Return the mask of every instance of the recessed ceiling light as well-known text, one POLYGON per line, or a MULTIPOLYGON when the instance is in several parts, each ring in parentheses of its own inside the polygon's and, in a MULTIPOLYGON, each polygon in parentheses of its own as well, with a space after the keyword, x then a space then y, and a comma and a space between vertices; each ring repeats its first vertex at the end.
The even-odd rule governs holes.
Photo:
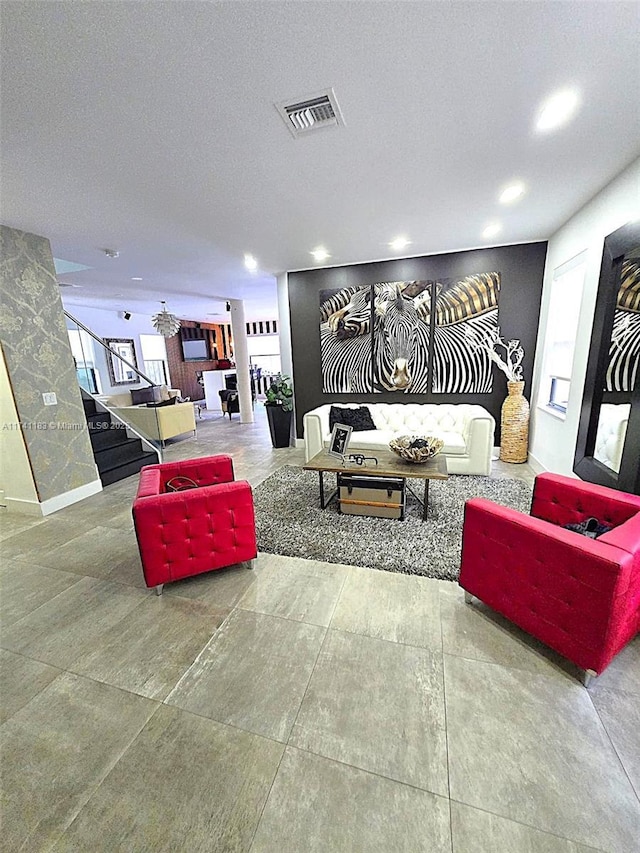
POLYGON ((525 191, 524 185, 519 182, 508 186, 500 193, 499 201, 504 204, 509 204, 515 201, 523 195, 525 191))
POLYGON ((244 258, 244 262, 245 266, 248 270, 253 271, 257 269, 258 264, 256 259, 250 254, 245 254, 244 258))
POLYGON ((132 277, 131 280, 134 281, 141 281, 143 280, 142 277, 132 277))
POLYGON ((536 129, 543 132, 552 130, 569 120, 575 112, 578 105, 578 95, 575 90, 567 89, 558 92, 548 98, 542 106, 536 124, 536 129))
POLYGON ((324 247, 320 246, 310 252, 314 258, 317 262, 321 262, 325 260, 330 257, 329 253, 327 251, 324 247))
POLYGON ((499 233, 501 229, 501 225, 496 222, 490 224, 486 227, 482 233, 483 238, 489 238, 494 236, 499 233))
POLYGON ((391 248, 397 251, 404 249, 411 242, 405 237, 397 237, 389 244, 391 248))

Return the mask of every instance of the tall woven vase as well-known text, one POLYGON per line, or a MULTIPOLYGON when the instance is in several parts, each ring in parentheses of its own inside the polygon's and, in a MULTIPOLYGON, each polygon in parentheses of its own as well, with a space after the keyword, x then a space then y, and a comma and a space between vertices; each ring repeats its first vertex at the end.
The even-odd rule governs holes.
POLYGON ((523 463, 527 461, 528 451, 528 436, 530 409, 529 404, 523 395, 525 381, 509 381, 507 385, 508 389, 508 395, 503 403, 501 413, 501 433, 500 460, 512 463, 523 463))

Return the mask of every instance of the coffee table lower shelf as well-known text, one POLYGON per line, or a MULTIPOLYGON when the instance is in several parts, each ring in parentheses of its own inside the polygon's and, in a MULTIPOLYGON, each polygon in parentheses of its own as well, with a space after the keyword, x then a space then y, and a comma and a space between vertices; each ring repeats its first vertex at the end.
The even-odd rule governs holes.
POLYGON ((318 471, 319 479, 319 492, 321 509, 326 509, 333 501, 337 499, 342 512, 342 506, 367 507, 390 510, 389 514, 383 513, 351 513, 351 514, 374 515, 378 517, 397 518, 404 521, 406 506, 406 497, 405 490, 410 492, 423 508, 422 519, 426 520, 428 515, 429 479, 425 479, 424 492, 422 498, 411 488, 405 478, 385 477, 373 472, 369 475, 358 472, 358 478, 367 478, 378 481, 388 480, 395 483, 402 482, 401 502, 389 502, 340 497, 341 478, 346 476, 336 472, 336 488, 332 490, 328 497, 325 497, 325 489, 323 475, 330 472, 318 471), (394 510, 399 510, 398 514, 393 513, 394 510))

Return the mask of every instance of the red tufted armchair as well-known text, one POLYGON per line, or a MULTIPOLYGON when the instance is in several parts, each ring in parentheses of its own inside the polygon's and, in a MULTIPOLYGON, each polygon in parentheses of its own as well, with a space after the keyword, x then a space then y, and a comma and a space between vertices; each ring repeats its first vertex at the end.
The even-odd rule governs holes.
POLYGON ((606 668, 613 658, 640 630, 640 497, 557 475, 543 474, 536 478, 530 517, 480 498, 468 501, 465 508, 461 570, 459 580, 468 601, 474 596, 585 670, 584 685, 606 668), (613 529, 594 540, 563 528, 565 524, 581 522, 592 516, 613 529))
POLYGON ((146 466, 141 470, 138 490, 133 505, 133 516, 145 580, 148 587, 155 586, 159 595, 165 583, 255 559, 257 552, 253 500, 250 484, 245 481, 234 481, 232 459, 227 454, 178 462, 146 466), (198 484, 198 488, 174 492, 166 490, 167 482, 177 477, 187 477, 198 484))

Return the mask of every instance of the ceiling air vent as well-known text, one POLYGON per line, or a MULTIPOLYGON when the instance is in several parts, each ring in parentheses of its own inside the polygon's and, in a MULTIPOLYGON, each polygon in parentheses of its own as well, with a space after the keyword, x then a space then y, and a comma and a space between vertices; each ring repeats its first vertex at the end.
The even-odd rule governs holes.
POLYGON ((344 120, 332 88, 293 103, 281 103, 275 105, 292 135, 296 137, 324 128, 344 125, 344 120))

